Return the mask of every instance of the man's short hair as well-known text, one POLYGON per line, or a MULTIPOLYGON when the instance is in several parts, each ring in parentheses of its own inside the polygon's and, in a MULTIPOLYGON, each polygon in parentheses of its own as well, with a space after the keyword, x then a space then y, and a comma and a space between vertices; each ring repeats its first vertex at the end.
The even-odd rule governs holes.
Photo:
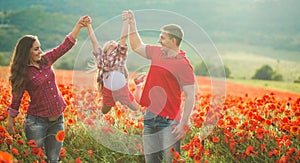
POLYGON ((174 38, 176 39, 176 45, 179 46, 183 38, 184 33, 182 29, 179 25, 175 24, 169 24, 164 26, 160 29, 163 31, 166 31, 169 35, 171 39, 174 38))

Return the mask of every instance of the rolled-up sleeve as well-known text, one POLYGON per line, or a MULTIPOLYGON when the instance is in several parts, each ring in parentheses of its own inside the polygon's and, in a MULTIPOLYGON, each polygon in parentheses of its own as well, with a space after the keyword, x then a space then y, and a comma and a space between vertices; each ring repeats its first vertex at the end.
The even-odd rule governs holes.
POLYGON ((76 43, 76 39, 71 36, 73 35, 69 34, 68 33, 67 38, 69 38, 69 39, 74 45, 76 43))
POLYGON ((45 53, 44 58, 45 56, 45 58, 48 62, 51 65, 61 57, 65 54, 76 44, 76 41, 69 33, 65 38, 63 42, 61 44, 50 51, 45 53))
POLYGON ((12 101, 10 106, 8 108, 8 115, 10 115, 12 117, 16 117, 19 113, 19 109, 21 102, 21 101, 23 97, 24 91, 22 91, 21 95, 17 96, 14 92, 12 96, 12 101))

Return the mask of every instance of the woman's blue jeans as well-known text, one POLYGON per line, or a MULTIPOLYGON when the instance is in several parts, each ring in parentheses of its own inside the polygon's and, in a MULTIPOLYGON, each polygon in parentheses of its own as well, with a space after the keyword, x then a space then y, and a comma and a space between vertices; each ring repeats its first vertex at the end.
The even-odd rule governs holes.
POLYGON ((24 126, 25 134, 28 142, 30 140, 35 140, 38 145, 39 149, 40 148, 44 147, 48 162, 55 163, 59 161, 59 158, 63 142, 58 142, 55 137, 58 131, 63 130, 64 130, 64 116, 62 115, 56 120, 55 121, 51 121, 47 118, 35 116, 27 115, 26 120, 24 126))
POLYGON ((174 126, 178 124, 178 122, 174 120, 172 120, 158 116, 152 113, 147 109, 144 115, 144 129, 143 140, 145 159, 146 163, 153 163, 168 162, 166 163, 172 162, 173 156, 170 152, 170 149, 174 147, 175 151, 180 152, 180 144, 181 142, 176 140, 175 135, 171 133, 174 126))

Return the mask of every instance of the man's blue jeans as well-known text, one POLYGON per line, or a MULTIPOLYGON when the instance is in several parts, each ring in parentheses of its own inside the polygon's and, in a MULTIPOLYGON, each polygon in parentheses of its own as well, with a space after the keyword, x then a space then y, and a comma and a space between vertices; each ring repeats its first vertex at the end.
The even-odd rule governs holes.
POLYGON ((180 152, 180 143, 182 143, 174 138, 177 136, 172 134, 173 126, 177 125, 178 123, 177 121, 168 119, 169 118, 164 118, 160 116, 158 116, 152 113, 147 109, 144 115, 144 131, 143 140, 145 159, 146 163, 151 163, 168 162, 166 163, 172 162, 173 156, 170 152, 171 148, 175 148, 175 151, 180 152))
POLYGON ((45 149, 46 154, 47 158, 47 161, 52 163, 53 161, 54 163, 58 162, 60 153, 62 146, 63 142, 58 142, 55 137, 58 131, 63 130, 64 130, 64 117, 62 114, 57 120, 53 121, 50 121, 46 118, 35 116, 27 115, 26 120, 24 126, 25 134, 28 142, 30 140, 35 140, 38 145, 39 148, 44 147, 45 149))

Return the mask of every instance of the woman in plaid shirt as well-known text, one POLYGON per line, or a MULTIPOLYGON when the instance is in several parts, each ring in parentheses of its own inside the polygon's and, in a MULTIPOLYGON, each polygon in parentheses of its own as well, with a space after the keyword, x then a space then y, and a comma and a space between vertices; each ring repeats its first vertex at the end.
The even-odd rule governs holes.
POLYGON ((128 71, 126 67, 127 51, 127 46, 126 41, 128 34, 128 18, 126 13, 122 13, 122 20, 123 22, 121 34, 119 43, 113 40, 108 41, 104 44, 103 49, 100 47, 92 28, 91 22, 90 21, 87 27, 88 31, 92 43, 93 49, 93 53, 96 59, 98 69, 97 78, 99 93, 103 98, 102 101, 102 113, 107 114, 115 104, 117 100, 122 104, 127 106, 134 111, 139 110, 139 105, 137 102, 140 96, 142 83, 144 79, 145 75, 143 74, 139 75, 135 80, 136 86, 136 90, 134 95, 129 92, 127 81, 128 75, 128 71))
POLYGON ((15 134, 14 127, 14 119, 19 113, 19 109, 23 95, 27 91, 30 97, 29 105, 27 111, 26 120, 24 125, 24 129, 27 141, 35 140, 39 148, 44 147, 48 162, 58 162, 60 153, 62 146, 62 142, 56 140, 55 136, 58 131, 64 130, 64 121, 63 112, 66 106, 66 104, 59 90, 55 79, 55 75, 52 67, 53 63, 70 50, 75 45, 77 37, 82 27, 85 27, 90 18, 87 16, 83 16, 78 21, 71 32, 66 37, 60 45, 48 52, 44 53, 41 49, 41 45, 37 36, 30 35, 26 35, 19 39, 15 47, 10 64, 10 74, 9 78, 12 88, 12 100, 11 104, 8 108, 8 121, 7 130, 11 135, 15 134))

